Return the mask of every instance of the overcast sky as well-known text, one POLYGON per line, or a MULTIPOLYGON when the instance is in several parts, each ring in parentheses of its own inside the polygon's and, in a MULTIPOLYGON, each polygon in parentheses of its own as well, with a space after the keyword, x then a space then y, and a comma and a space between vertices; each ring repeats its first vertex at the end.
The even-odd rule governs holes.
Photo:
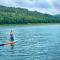
POLYGON ((8 6, 12 7, 16 7, 25 8, 30 10, 34 10, 38 11, 42 13, 55 14, 60 14, 60 0, 0 0, 0 5, 8 6))

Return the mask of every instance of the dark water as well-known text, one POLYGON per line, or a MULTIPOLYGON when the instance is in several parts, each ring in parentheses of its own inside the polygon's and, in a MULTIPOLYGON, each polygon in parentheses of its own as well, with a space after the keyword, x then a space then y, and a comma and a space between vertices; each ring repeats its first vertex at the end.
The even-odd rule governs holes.
POLYGON ((4 43, 6 40, 7 39, 9 39, 9 33, 11 29, 12 31, 13 29, 14 33, 15 40, 19 40, 18 41, 12 48, 10 45, 3 47, 0 46, 0 59, 3 60, 60 60, 60 25, 44 25, 46 26, 42 25, 44 26, 0 26, 0 31, 3 35, 3 39, 2 39, 4 43))

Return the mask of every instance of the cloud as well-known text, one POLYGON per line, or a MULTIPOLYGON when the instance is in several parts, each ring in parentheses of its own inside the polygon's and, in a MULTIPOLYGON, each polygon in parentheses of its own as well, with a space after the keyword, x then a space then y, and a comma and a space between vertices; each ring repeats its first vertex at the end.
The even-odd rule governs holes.
POLYGON ((57 9, 60 9, 60 0, 54 0, 53 5, 54 3, 54 7, 57 9))
POLYGON ((55 9, 45 8, 47 9, 43 8, 44 9, 40 8, 30 8, 32 9, 27 8, 31 11, 36 11, 46 14, 52 14, 50 15, 60 14, 60 9, 55 9))
POLYGON ((15 4, 14 0, 0 0, 0 5, 9 6, 14 6, 15 4))
POLYGON ((60 5, 59 0, 0 0, 0 5, 8 6, 17 7, 26 8, 30 10, 36 10, 43 13, 46 13, 53 14, 51 13, 56 14, 60 13, 60 5))
POLYGON ((20 7, 18 6, 23 7, 28 7, 33 8, 31 7, 35 8, 33 7, 44 8, 49 8, 49 6, 47 2, 47 0, 0 0, 0 5, 13 6, 20 7))
POLYGON ((43 0, 42 1, 40 0, 36 1, 38 0, 31 0, 33 1, 27 0, 23 1, 25 0, 21 0, 19 1, 15 0, 16 5, 19 6, 27 7, 34 8, 49 8, 49 6, 46 0, 45 1, 43 0))

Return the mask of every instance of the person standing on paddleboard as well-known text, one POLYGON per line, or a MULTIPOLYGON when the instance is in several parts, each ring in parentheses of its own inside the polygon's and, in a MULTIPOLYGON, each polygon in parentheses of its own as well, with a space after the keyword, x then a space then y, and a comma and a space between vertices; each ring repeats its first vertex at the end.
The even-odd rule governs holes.
POLYGON ((13 31, 11 29, 10 36, 10 41, 13 42, 14 42, 14 40, 13 31))

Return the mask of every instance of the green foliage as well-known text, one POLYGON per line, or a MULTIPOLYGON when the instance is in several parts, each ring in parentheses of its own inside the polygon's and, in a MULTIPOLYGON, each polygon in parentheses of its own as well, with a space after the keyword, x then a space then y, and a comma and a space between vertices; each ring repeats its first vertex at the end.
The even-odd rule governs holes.
POLYGON ((27 9, 19 8, 10 7, 0 6, 0 24, 22 24, 35 23, 60 23, 60 17, 58 18, 57 16, 53 16, 48 14, 43 14, 39 12, 35 11, 28 11, 27 9))

